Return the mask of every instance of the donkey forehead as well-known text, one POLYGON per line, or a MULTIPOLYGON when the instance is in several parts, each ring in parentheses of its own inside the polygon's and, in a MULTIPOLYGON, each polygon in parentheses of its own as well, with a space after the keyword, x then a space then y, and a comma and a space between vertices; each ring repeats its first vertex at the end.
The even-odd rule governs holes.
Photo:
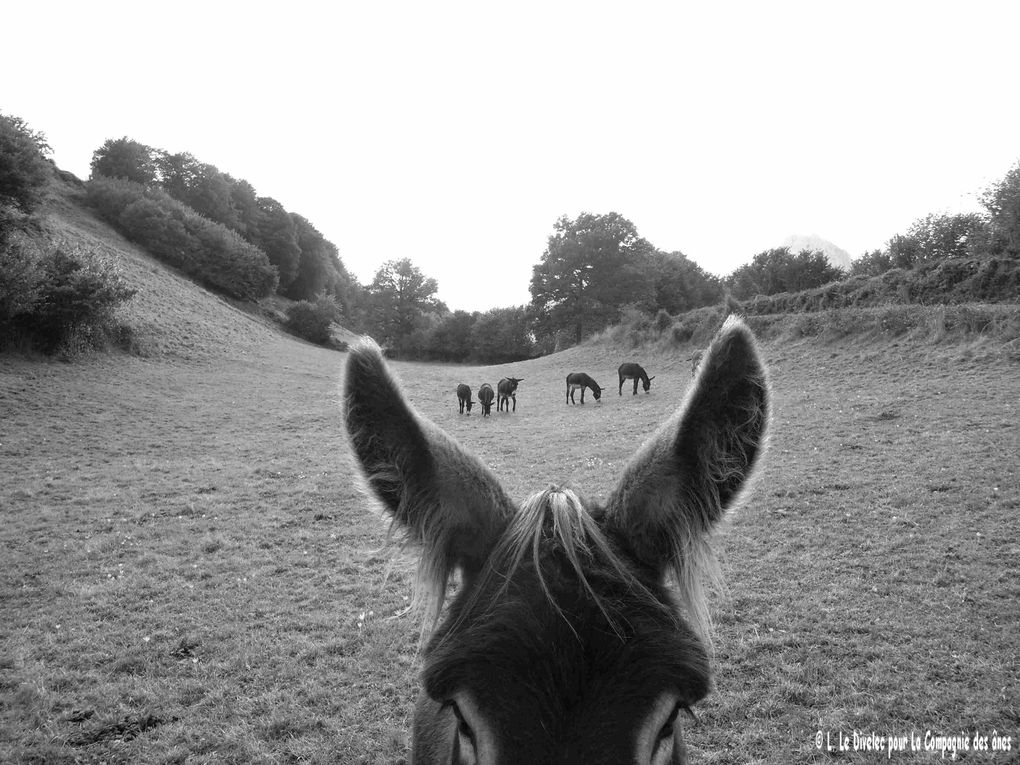
POLYGON ((634 609, 618 611, 615 625, 600 615, 588 614, 578 619, 576 604, 563 613, 536 598, 523 598, 485 611, 486 620, 457 626, 433 639, 425 661, 425 688, 436 700, 444 700, 463 690, 473 691, 473 696, 484 700, 497 687, 501 696, 511 694, 547 709, 551 714, 579 710, 611 700, 653 699, 666 690, 675 693, 677 698, 692 705, 708 692, 708 665, 706 649, 688 628, 659 614, 634 609))
POLYGON ((708 691, 708 663, 703 644, 678 616, 672 598, 663 585, 597 524, 602 510, 595 505, 590 513, 583 500, 571 491, 551 489, 526 501, 479 579, 458 593, 442 626, 430 642, 425 664, 425 687, 430 696, 441 702, 466 691, 495 717, 518 717, 522 709, 534 710, 535 724, 546 730, 568 728, 575 722, 601 716, 606 709, 613 719, 620 719, 620 708, 641 710, 665 691, 692 705, 708 691))
POLYGON ((605 761, 621 761, 643 723, 665 696, 672 703, 693 705, 708 693, 708 665, 705 650, 693 635, 663 619, 648 620, 648 614, 633 614, 623 636, 593 617, 585 629, 579 620, 569 625, 560 614, 552 613, 533 599, 499 611, 490 622, 450 634, 444 644, 426 657, 424 684, 427 694, 439 703, 468 697, 490 729, 497 732, 501 746, 519 754, 547 752, 562 746, 580 751, 587 747, 619 747, 620 758, 605 761))

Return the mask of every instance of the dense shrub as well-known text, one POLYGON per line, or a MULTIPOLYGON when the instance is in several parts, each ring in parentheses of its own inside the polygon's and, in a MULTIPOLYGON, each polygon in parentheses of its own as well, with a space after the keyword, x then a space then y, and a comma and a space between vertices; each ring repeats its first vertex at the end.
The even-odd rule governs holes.
POLYGON ((299 336, 316 344, 325 345, 329 344, 331 338, 330 327, 331 323, 339 321, 341 313, 339 307, 333 299, 323 296, 314 301, 299 301, 291 305, 286 311, 287 318, 286 323, 287 328, 299 336))
POLYGON ((480 314, 459 310, 445 316, 430 329, 428 344, 428 355, 430 359, 454 362, 463 362, 468 359, 472 351, 472 331, 480 314))
POLYGON ((93 153, 91 164, 92 178, 102 177, 123 179, 151 186, 156 181, 157 173, 154 149, 131 139, 124 137, 119 139, 109 139, 93 153))
POLYGON ((912 270, 893 268, 873 277, 856 276, 808 291, 755 297, 742 303, 742 312, 755 315, 806 312, 844 308, 913 303, 932 304, 1015 301, 1020 297, 1020 259, 1003 257, 949 259, 925 263, 912 270))
POLYGON ((277 285, 277 271, 261 250, 230 229, 204 218, 160 190, 148 189, 135 182, 97 177, 88 184, 88 199, 100 215, 129 239, 144 247, 155 257, 214 289, 239 299, 254 300, 272 293, 277 285))
MULTIPOLYGON (((31 212, 38 206, 44 189, 52 172, 52 167, 43 154, 48 148, 42 135, 31 130, 21 119, 0 114, 0 206, 17 208, 26 213, 31 212)), ((0 218, 0 229, 4 228, 4 220, 0 218)))
POLYGON ((503 363, 522 360, 530 357, 533 353, 533 344, 531 339, 527 311, 522 305, 513 307, 491 309, 478 315, 471 330, 469 359, 485 363, 503 363))
POLYGON ((0 335, 9 343, 20 341, 45 353, 53 353, 72 344, 78 348, 100 346, 123 333, 114 318, 114 310, 136 293, 113 265, 93 252, 81 246, 47 244, 24 235, 9 237, 5 246, 0 247, 0 320, 0 335))
POLYGON ((3 214, 4 210, 0 207, 0 329, 7 327, 9 331, 13 319, 18 316, 30 312, 40 300, 40 286, 44 279, 41 256, 37 246, 26 234, 12 228, 16 220, 16 216, 3 214))
POLYGON ((1014 257, 1020 256, 1020 162, 1017 162, 1001 180, 991 185, 981 196, 981 201, 989 215, 990 240, 989 245, 993 253, 1010 255, 1014 257))
POLYGON ((660 308, 656 315, 654 323, 656 330, 661 333, 673 326, 673 317, 665 310, 660 308))
POLYGON ((804 250, 794 255, 786 246, 765 251, 755 255, 751 262, 735 270, 726 281, 732 294, 741 299, 762 295, 773 295, 779 293, 798 292, 838 280, 843 276, 843 272, 830 264, 823 252, 804 250))

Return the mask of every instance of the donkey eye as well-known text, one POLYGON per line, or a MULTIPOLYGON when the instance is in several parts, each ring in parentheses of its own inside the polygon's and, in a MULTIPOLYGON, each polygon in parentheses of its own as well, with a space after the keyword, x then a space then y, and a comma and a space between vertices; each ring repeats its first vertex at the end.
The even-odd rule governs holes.
POLYGON ((687 708, 682 704, 677 704, 664 724, 659 734, 659 741, 670 738, 674 735, 676 721, 681 708, 687 708))
POLYGON ((477 765, 477 746, 473 732, 470 726, 466 721, 458 705, 451 699, 446 704, 452 711, 456 719, 457 725, 456 737, 454 743, 452 763, 456 765, 477 765))
POLYGON ((474 745, 474 734, 470 726, 466 721, 459 707, 454 700, 446 702, 453 712, 457 722, 457 733, 465 737, 474 745))

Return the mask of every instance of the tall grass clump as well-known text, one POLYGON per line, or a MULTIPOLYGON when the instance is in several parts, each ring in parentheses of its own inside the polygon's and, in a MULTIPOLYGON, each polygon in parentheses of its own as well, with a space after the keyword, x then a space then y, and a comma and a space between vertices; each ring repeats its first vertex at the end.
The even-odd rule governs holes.
POLYGON ((148 250, 152 255, 215 290, 241 300, 254 300, 273 294, 278 284, 277 268, 271 264, 263 251, 226 227, 205 218, 159 189, 149 188, 127 180, 98 177, 89 182, 87 198, 98 214, 127 238, 148 250))

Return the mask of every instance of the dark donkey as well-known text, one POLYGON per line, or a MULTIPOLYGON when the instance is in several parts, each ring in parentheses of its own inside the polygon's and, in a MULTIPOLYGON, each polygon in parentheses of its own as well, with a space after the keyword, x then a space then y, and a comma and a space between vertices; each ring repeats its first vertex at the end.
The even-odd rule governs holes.
POLYGON ((497 410, 502 412, 505 405, 508 412, 510 411, 510 404, 509 399, 513 400, 513 411, 516 412, 516 392, 519 382, 523 381, 523 378, 511 378, 502 378, 498 383, 497 388, 498 397, 497 402, 497 410))
POLYGON ((683 405, 631 458, 618 483, 603 502, 586 499, 569 488, 550 487, 515 506, 492 472, 432 423, 412 410, 374 345, 358 347, 349 354, 344 391, 347 429, 368 483, 393 520, 420 549, 419 580, 427 590, 430 612, 425 625, 436 627, 423 652, 423 687, 414 710, 412 751, 414 765, 481 763, 487 765, 567 763, 593 765, 685 763, 679 715, 708 694, 710 673, 706 641, 707 607, 698 582, 712 569, 709 539, 712 529, 740 496, 763 451, 769 407, 766 374, 749 329, 732 317, 719 332, 683 405), (438 617, 455 571, 461 582, 441 621, 438 617))
POLYGON ((459 405, 459 413, 463 414, 466 408, 467 412, 470 413, 474 403, 471 399, 472 392, 470 387, 465 384, 459 384, 457 388, 457 393, 459 405))
POLYGON ((576 403, 574 400, 574 394, 577 389, 581 389, 581 399, 580 403, 584 405, 584 397, 586 388, 590 388, 596 401, 600 399, 602 388, 590 376, 585 373, 572 373, 567 375, 566 380, 566 391, 567 403, 576 403))
POLYGON ((639 381, 642 383, 643 389, 647 394, 650 391, 651 383, 655 376, 649 377, 641 366, 635 363, 624 363, 618 368, 619 382, 619 389, 618 394, 622 396, 622 387, 625 380, 633 379, 633 390, 632 395, 636 395, 639 381))
POLYGON ((478 392, 478 398, 483 410, 483 416, 489 416, 491 413, 491 407, 494 397, 494 393, 492 388, 489 384, 485 383, 480 388, 478 392))

